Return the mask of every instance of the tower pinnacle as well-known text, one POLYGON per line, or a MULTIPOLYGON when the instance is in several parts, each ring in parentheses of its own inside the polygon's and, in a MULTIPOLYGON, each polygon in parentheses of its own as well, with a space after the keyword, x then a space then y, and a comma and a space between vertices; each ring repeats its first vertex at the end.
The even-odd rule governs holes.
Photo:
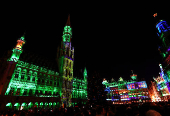
POLYGON ((24 41, 25 42, 24 38, 25 40, 25 31, 24 33, 21 37, 20 40, 24 41))
POLYGON ((66 24, 67 26, 71 26, 70 21, 70 15, 69 13, 68 18, 66 24))
MULTIPOLYGON (((66 24, 64 28, 63 34, 62 38, 63 36, 63 42, 68 42, 66 43, 71 42, 72 30, 70 24, 70 15, 68 15, 68 18, 66 24)), ((71 45, 71 44, 70 43, 70 45, 71 45)))
POLYGON ((87 76, 87 71, 85 66, 84 73, 84 78, 88 77, 87 76))

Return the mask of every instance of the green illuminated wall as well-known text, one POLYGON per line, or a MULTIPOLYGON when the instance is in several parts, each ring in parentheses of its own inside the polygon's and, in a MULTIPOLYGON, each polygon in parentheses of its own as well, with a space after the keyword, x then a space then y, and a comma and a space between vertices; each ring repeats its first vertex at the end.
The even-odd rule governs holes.
POLYGON ((14 72, 12 76, 12 78, 10 82, 6 92, 5 95, 28 96, 45 97, 59 97, 59 92, 61 88, 59 86, 60 79, 59 77, 59 73, 51 70, 46 69, 48 68, 41 67, 18 60, 18 62, 14 72))
POLYGON ((85 67, 84 72, 84 76, 83 74, 84 78, 85 79, 81 79, 73 78, 73 85, 72 98, 88 99, 87 98, 87 71, 85 67))

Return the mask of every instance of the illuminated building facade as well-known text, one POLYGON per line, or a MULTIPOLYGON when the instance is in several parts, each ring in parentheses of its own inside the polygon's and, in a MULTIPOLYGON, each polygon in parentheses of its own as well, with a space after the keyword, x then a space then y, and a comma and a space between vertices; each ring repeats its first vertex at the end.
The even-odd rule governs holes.
POLYGON ((150 92, 152 95, 152 101, 159 101, 157 100, 158 98, 160 102, 159 96, 161 99, 161 101, 167 101, 168 97, 169 99, 170 93, 169 80, 167 76, 168 75, 165 75, 161 64, 159 64, 161 70, 160 74, 161 75, 156 78, 153 78, 155 82, 152 82, 152 85, 154 85, 154 87, 151 87, 150 92), (155 91, 155 85, 157 89, 155 91), (158 96, 157 94, 157 90, 159 94, 158 96))
POLYGON ((112 104, 125 103, 131 103, 144 102, 148 102, 150 101, 150 97, 148 91, 147 85, 145 81, 137 81, 137 76, 136 74, 132 74, 131 76, 131 80, 129 81, 125 81, 121 76, 117 82, 116 81, 112 81, 109 83, 104 79, 102 83, 106 86, 106 87, 105 91, 109 92, 107 94, 107 99, 105 99, 114 103, 112 104))
MULTIPOLYGON (((0 90, 0 109, 3 110, 6 106, 10 108, 19 109, 26 109, 31 108, 35 106, 42 108, 65 107, 70 107, 76 105, 80 98, 83 105, 87 102, 87 71, 85 67, 84 72, 82 75, 83 78, 73 77, 74 53, 74 49, 71 45, 72 29, 70 25, 70 16, 68 19, 64 29, 60 48, 58 48, 57 63, 53 62, 45 62, 44 60, 38 59, 42 62, 41 66, 34 62, 33 60, 38 57, 31 57, 32 61, 30 63, 28 60, 24 60, 25 55, 21 59, 19 59, 22 52, 22 48, 25 43, 25 37, 23 36, 17 40, 17 44, 15 48, 5 57, 0 59, 0 83, 1 81, 0 90), (51 63, 53 65, 53 69, 48 65, 51 63)), ((29 57, 32 55, 28 55, 29 57)))
POLYGON ((86 67, 83 72, 83 75, 81 72, 79 76, 78 74, 78 77, 73 78, 73 83, 72 87, 73 85, 72 94, 72 106, 78 105, 79 102, 79 104, 83 104, 87 103, 87 96, 88 98, 87 94, 88 96, 87 89, 88 89, 87 85, 88 81, 87 83, 87 76, 88 78, 87 73, 86 67))
POLYGON ((158 49, 160 53, 161 54, 163 59, 163 63, 161 64, 160 65, 161 72, 159 77, 158 78, 154 78, 155 82, 156 80, 157 85, 157 89, 162 93, 161 98, 164 98, 166 96, 168 98, 169 98, 170 88, 170 60, 170 27, 166 21, 164 20, 160 20, 156 23, 156 27, 158 31, 158 33, 157 34, 160 39, 162 43, 159 47, 158 49))
POLYGON ((151 84, 149 86, 149 94, 150 96, 152 101, 155 102, 161 101, 161 94, 158 90, 157 87, 157 83, 156 82, 152 82, 151 80, 151 84))

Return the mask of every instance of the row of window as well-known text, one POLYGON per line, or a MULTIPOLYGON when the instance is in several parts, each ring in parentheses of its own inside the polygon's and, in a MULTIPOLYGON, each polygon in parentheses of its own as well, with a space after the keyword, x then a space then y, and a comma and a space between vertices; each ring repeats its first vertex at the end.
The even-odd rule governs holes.
POLYGON ((73 88, 82 89, 86 89, 87 87, 83 86, 85 87, 79 86, 75 87, 77 86, 73 86, 73 88))
POLYGON ((37 90, 35 91, 31 89, 30 90, 24 89, 24 92, 21 92, 21 89, 19 88, 15 91, 14 92, 14 88, 11 88, 8 94, 8 95, 15 96, 31 96, 44 95, 48 95, 46 96, 50 95, 57 96, 60 94, 57 92, 47 91, 37 90))
POLYGON ((73 93, 72 96, 72 98, 86 98, 86 96, 83 92, 81 96, 81 94, 77 94, 73 93))
POLYGON ((127 93, 123 93, 113 92, 115 93, 111 92, 107 94, 113 95, 116 94, 125 95, 129 94, 130 95, 137 95, 144 94, 148 94, 148 92, 144 92, 134 93, 129 93, 125 92, 127 93))
MULTIPOLYGON (((44 83, 48 84, 53 85, 54 82, 54 85, 59 86, 59 79, 58 81, 48 80, 45 82, 45 79, 38 78, 37 82, 39 83, 46 84, 44 83)), ((32 80, 29 75, 27 78, 27 81, 30 81, 35 82, 35 77, 32 77, 32 80)), ((17 74, 16 73, 14 77, 16 78, 19 78, 19 75, 17 74)), ((24 76, 21 76, 21 80, 25 80, 26 81, 24 76)))
MULTIPOLYGON (((32 80, 28 74, 27 79, 27 80, 32 81, 30 80, 35 81, 35 77, 32 77, 32 80)), ((15 74, 14 77, 15 78, 19 78, 19 74, 15 74)), ((21 75, 21 79, 24 80, 25 80, 25 76, 23 75, 21 75)))
MULTIPOLYGON (((21 78, 24 78, 27 72, 28 77, 29 79, 32 75, 32 77, 37 77, 37 72, 35 72, 29 71, 28 74, 26 69, 23 69, 21 73, 21 69, 19 66, 15 71, 14 75, 15 73, 17 75, 21 74, 21 78)), ((46 77, 50 78, 50 75, 45 75, 47 74, 42 75, 42 73, 39 73, 39 77, 46 77)), ((54 77, 52 76, 51 76, 52 78, 54 77)))

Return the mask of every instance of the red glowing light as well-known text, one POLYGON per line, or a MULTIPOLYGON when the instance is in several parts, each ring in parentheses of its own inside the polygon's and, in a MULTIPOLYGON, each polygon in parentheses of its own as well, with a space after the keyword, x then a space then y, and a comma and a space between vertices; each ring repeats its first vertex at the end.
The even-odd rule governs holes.
POLYGON ((156 13, 152 16, 156 17, 157 15, 157 13, 156 13))

